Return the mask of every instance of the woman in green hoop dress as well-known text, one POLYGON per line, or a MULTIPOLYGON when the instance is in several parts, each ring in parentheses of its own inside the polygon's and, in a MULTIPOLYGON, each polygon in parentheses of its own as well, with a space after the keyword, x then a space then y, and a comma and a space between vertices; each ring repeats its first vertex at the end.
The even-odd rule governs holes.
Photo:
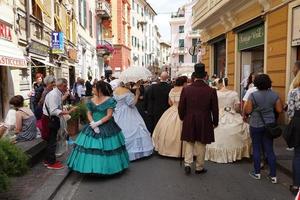
POLYGON ((94 97, 87 103, 88 113, 87 113, 90 124, 85 126, 76 139, 73 150, 68 159, 67 163, 69 168, 74 171, 86 174, 93 174, 112 175, 120 172, 129 167, 129 159, 125 144, 123 133, 112 117, 113 111, 116 105, 116 101, 112 98, 109 95, 108 85, 103 81, 99 81, 93 88, 94 97))

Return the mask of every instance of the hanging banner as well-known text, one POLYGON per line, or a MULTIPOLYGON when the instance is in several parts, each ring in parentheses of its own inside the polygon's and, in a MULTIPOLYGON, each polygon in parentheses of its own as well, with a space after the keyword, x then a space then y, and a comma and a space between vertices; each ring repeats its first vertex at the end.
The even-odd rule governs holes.
POLYGON ((246 30, 238 34, 238 50, 243 50, 251 48, 265 44, 264 43, 264 24, 262 24, 246 30))
POLYGON ((300 20, 299 22, 300 16, 300 6, 296 6, 298 7, 293 8, 293 17, 292 34, 292 46, 299 46, 300 44, 300 20))
POLYGON ((51 38, 52 38, 51 42, 52 48, 52 54, 64 54, 64 36, 63 32, 52 32, 51 38))

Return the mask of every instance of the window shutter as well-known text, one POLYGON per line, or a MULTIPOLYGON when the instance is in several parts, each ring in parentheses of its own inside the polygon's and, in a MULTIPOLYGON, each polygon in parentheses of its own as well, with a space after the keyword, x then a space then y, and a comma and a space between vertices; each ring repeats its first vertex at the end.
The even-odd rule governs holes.
POLYGON ((78 6, 79 16, 79 22, 82 26, 83 25, 82 22, 82 3, 81 5, 82 1, 83 0, 79 0, 78 4, 79 8, 78 6))
POLYGON ((92 38, 93 34, 93 25, 92 16, 92 12, 90 9, 89 14, 89 25, 90 35, 92 38))
POLYGON ((83 3, 83 7, 84 13, 83 11, 84 19, 84 27, 87 28, 87 7, 86 0, 82 0, 84 1, 83 3))

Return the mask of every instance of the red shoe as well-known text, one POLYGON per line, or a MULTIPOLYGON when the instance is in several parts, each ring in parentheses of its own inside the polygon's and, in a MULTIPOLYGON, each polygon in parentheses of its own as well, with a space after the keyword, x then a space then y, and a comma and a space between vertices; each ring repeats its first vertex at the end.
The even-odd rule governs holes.
POLYGON ((64 165, 60 162, 58 161, 53 164, 48 164, 47 167, 48 169, 59 170, 64 168, 64 165))

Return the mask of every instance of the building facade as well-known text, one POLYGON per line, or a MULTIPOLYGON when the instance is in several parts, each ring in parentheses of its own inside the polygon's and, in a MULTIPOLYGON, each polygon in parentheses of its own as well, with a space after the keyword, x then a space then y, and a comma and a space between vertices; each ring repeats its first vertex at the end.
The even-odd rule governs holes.
POLYGON ((171 63, 170 59, 171 53, 171 45, 167 42, 161 41, 160 44, 160 62, 159 66, 161 66, 161 69, 164 71, 170 72, 171 68, 170 69, 171 63))
POLYGON ((112 31, 112 42, 115 50, 107 65, 111 66, 112 70, 116 73, 118 73, 123 70, 127 68, 131 65, 131 21, 130 23, 131 15, 131 2, 128 0, 115 0, 111 1, 112 13, 112 25, 111 23, 112 31))
POLYGON ((299 33, 300 27, 300 23, 298 19, 300 15, 300 0, 289 1, 269 0, 260 1, 256 0, 226 1, 222 0, 214 1, 199 0, 193 8, 193 29, 197 30, 201 30, 201 34, 203 61, 206 64, 209 75, 216 74, 221 77, 228 77, 230 87, 240 93, 242 97, 243 89, 240 83, 244 78, 248 77, 251 72, 263 72, 268 74, 271 78, 273 83, 272 89, 279 93, 282 100, 285 101, 292 78, 291 70, 295 61, 299 59, 299 41, 300 37, 299 33))
POLYGON ((137 66, 146 67, 151 70, 155 68, 155 60, 157 59, 156 44, 157 32, 159 31, 155 27, 154 19, 157 14, 151 6, 146 0, 132 0, 131 4, 132 8, 131 13, 131 26, 132 24, 131 41, 132 49, 131 54, 132 66, 137 66))
POLYGON ((197 1, 193 0, 194 1, 190 1, 178 9, 177 13, 172 14, 170 21, 171 31, 171 74, 172 78, 181 74, 185 74, 188 72, 192 72, 194 64, 198 62, 199 58, 199 54, 193 55, 193 56, 189 54, 189 49, 197 45, 198 41, 200 37, 199 31, 193 31, 191 22, 192 20, 192 9, 197 1))

